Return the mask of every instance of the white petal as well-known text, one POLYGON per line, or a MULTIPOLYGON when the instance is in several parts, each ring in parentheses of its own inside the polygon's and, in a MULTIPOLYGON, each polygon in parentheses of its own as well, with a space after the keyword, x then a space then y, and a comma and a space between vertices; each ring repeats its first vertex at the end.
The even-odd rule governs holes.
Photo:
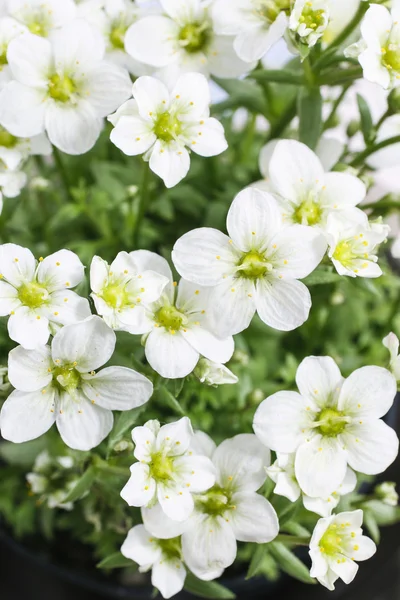
POLYGON ((210 459, 204 456, 182 456, 174 460, 174 470, 176 469, 180 477, 190 484, 190 493, 198 493, 203 492, 209 489, 214 485, 216 477, 215 468, 210 459))
POLYGON ((126 538, 121 547, 121 553, 126 557, 134 561, 141 566, 152 565, 161 557, 161 550, 156 541, 146 529, 143 525, 137 525, 130 529, 126 538))
POLYGON ((242 60, 249 62, 260 60, 280 38, 284 35, 287 25, 287 18, 285 13, 281 12, 269 28, 265 28, 263 23, 250 29, 245 29, 235 38, 234 47, 237 53, 242 60))
POLYGON ((296 383, 300 393, 306 398, 310 398, 318 405, 329 405, 337 395, 342 383, 342 376, 339 368, 331 357, 317 357, 311 356, 304 359, 300 364, 297 370, 296 377, 296 383))
POLYGON ((56 424, 59 432, 65 444, 74 449, 78 450, 87 451, 97 446, 105 439, 112 429, 113 423, 113 415, 111 411, 102 408, 93 404, 83 396, 78 404, 69 394, 63 393, 60 404, 60 410, 57 415, 56 424))
POLYGON ((18 297, 18 291, 11 285, 3 281, 0 281, 0 316, 7 316, 18 307, 21 303, 18 297))
POLYGON ((270 245, 271 261, 276 269, 285 277, 289 278, 302 279, 311 273, 318 265, 321 261, 327 249, 327 244, 324 236, 317 230, 307 226, 299 225, 291 225, 276 234, 271 240, 270 245))
POLYGON ((76 287, 82 280, 84 276, 84 267, 79 258, 76 254, 68 250, 60 250, 44 259, 39 265, 37 275, 38 282, 44 285, 49 292, 60 289, 76 287))
POLYGON ((191 441, 190 448, 195 454, 205 456, 211 459, 216 449, 216 445, 212 438, 205 433, 201 431, 195 431, 193 437, 191 441))
POLYGON ((182 535, 189 527, 190 521, 181 522, 172 520, 166 516, 159 503, 151 508, 142 508, 141 512, 143 521, 146 528, 152 535, 161 539, 168 539, 182 535))
POLYGON ((381 86, 385 89, 389 88, 391 84, 391 76, 389 70, 383 65, 381 51, 377 52, 375 50, 367 49, 360 54, 358 59, 363 69, 363 74, 364 78, 373 83, 375 83, 381 86))
POLYGON ((131 476, 127 483, 121 491, 120 496, 127 502, 129 506, 134 506, 138 507, 145 506, 153 499, 156 489, 156 484, 153 478, 151 478, 148 465, 145 465, 138 462, 133 464, 130 468, 131 476))
POLYGON ((221 487, 239 492, 255 492, 262 486, 266 479, 267 475, 265 470, 270 464, 270 451, 252 434, 239 434, 221 443, 213 454, 213 462, 217 469, 217 482, 221 487))
POLYGON ((215 0, 212 7, 212 14, 214 27, 216 32, 225 35, 234 35, 240 32, 245 25, 247 25, 247 20, 244 21, 245 17, 253 15, 250 11, 246 11, 247 5, 245 0, 215 0))
POLYGON ((380 420, 366 421, 361 424, 349 426, 341 436, 342 441, 348 455, 348 463, 354 470, 371 475, 378 474, 384 471, 395 459, 398 453, 399 443, 398 437, 393 429, 380 420))
POLYGON ((178 184, 188 173, 190 166, 190 157, 185 147, 178 144, 167 144, 158 139, 152 151, 149 164, 152 171, 162 178, 166 187, 171 188, 178 184))
POLYGON ((311 306, 311 296, 306 286, 298 280, 286 280, 274 278, 270 280, 266 279, 259 279, 257 283, 256 292, 256 305, 257 311, 261 319, 269 326, 282 331, 290 331, 299 327, 308 319, 311 306))
POLYGON ((60 360, 62 364, 70 364, 77 362, 77 370, 80 372, 89 372, 97 369, 106 363, 111 357, 114 351, 116 338, 114 333, 105 323, 102 319, 96 316, 92 316, 86 320, 79 323, 66 326, 57 333, 52 342, 52 352, 53 360, 60 360))
POLYGON ((103 408, 110 410, 128 410, 142 405, 148 401, 152 394, 153 390, 152 384, 147 378, 133 370, 125 367, 109 367, 103 369, 94 376, 86 375, 82 383, 82 388, 87 397, 103 408))
POLYGON ((307 193, 316 186, 316 181, 323 181, 324 173, 323 168, 318 158, 312 150, 302 143, 292 140, 283 140, 278 143, 270 161, 270 175, 272 183, 277 192, 284 198, 293 202, 297 203, 299 199, 306 197, 307 193))
POLYGON ((236 78, 250 71, 255 67, 255 63, 251 63, 241 60, 236 53, 233 45, 234 39, 231 37, 214 35, 209 45, 207 54, 208 62, 208 66, 210 73, 216 77, 227 78, 236 78))
POLYGON ((168 279, 172 283, 173 279, 172 272, 170 267, 166 259, 155 253, 145 250, 139 250, 131 252, 130 251, 130 255, 133 259, 140 273, 147 271, 153 271, 162 275, 168 279))
POLYGON ((76 19, 71 23, 64 26, 52 34, 52 41, 54 56, 54 61, 58 69, 62 72, 75 72, 78 64, 81 73, 87 73, 86 69, 91 67, 94 63, 103 59, 105 48, 103 37, 97 28, 84 19, 76 19))
POLYGON ((73 155, 79 155, 88 152, 95 144, 100 134, 102 126, 101 121, 88 101, 84 100, 75 105, 65 104, 58 102, 49 103, 46 110, 45 119, 45 125, 50 141, 58 148, 65 153, 73 155))
POLYGON ((340 554, 338 559, 333 559, 329 561, 330 569, 343 580, 346 584, 350 584, 354 579, 357 573, 359 567, 355 562, 343 556, 341 561, 340 558, 340 554))
POLYGON ((151 148, 156 141, 156 137, 152 130, 152 126, 149 122, 144 120, 139 117, 129 116, 122 116, 110 134, 110 140, 123 152, 129 156, 139 155, 144 153, 151 148))
POLYGON ((211 100, 210 95, 210 90, 208 82, 205 76, 199 73, 186 73, 180 76, 171 93, 171 97, 173 100, 173 107, 181 120, 190 122, 202 118, 207 114, 211 100))
POLYGON ((235 266, 236 256, 226 235, 215 229, 209 228, 198 228, 187 233, 176 241, 172 254, 172 259, 179 274, 187 280, 201 285, 210 286, 216 285, 220 283, 226 273, 232 272, 235 266))
POLYGON ((303 443, 298 449, 296 453, 295 468, 296 477, 302 490, 309 496, 326 498, 339 487, 345 476, 347 466, 346 453, 343 449, 339 441, 335 438, 329 438, 316 435, 313 439, 308 442, 303 443))
POLYGON ((145 425, 136 427, 132 430, 132 439, 135 445, 134 455, 136 459, 140 461, 151 462, 151 454, 156 451, 155 448, 156 437, 154 432, 150 428, 145 425))
POLYGON ((15 309, 15 313, 11 315, 8 321, 8 332, 11 339, 21 344, 24 348, 31 349, 37 348, 47 343, 50 334, 49 327, 49 322, 47 318, 43 317, 35 311, 23 306, 15 309))
POLYGON ((158 482, 157 491, 157 498, 165 514, 171 519, 182 522, 187 520, 193 512, 194 506, 194 501, 189 490, 174 483, 165 482, 165 484, 158 482))
POLYGON ((65 290, 52 293, 51 296, 49 305, 43 307, 43 312, 49 321, 62 325, 69 325, 86 319, 91 316, 91 312, 89 303, 87 299, 81 297, 71 290, 65 289, 65 290))
POLYGON ((188 328, 186 332, 182 332, 183 336, 192 347, 201 355, 215 362, 224 364, 229 361, 233 354, 234 350, 234 342, 232 336, 225 339, 220 339, 216 337, 211 333, 200 325, 198 326, 194 325, 191 329, 188 328))
POLYGON ((173 379, 185 377, 192 372, 198 362, 199 356, 198 352, 186 341, 179 331, 173 334, 163 328, 153 329, 146 341, 145 350, 146 358, 153 369, 163 377, 173 379))
POLYGON ((160 0, 163 9, 165 13, 167 13, 169 17, 180 22, 189 22, 199 16, 201 8, 200 0, 160 0))
POLYGON ((201 156, 206 157, 215 156, 221 154, 229 147, 225 138, 224 128, 218 120, 214 118, 208 118, 203 120, 200 124, 195 126, 187 131, 187 135, 192 138, 191 147, 192 151, 201 156))
POLYGON ((368 47, 375 51, 380 53, 383 42, 387 40, 388 36, 388 31, 390 32, 393 23, 390 13, 387 8, 373 4, 369 8, 361 24, 361 31, 363 39, 367 42, 368 47))
POLYGON ((132 84, 127 71, 110 62, 102 61, 90 69, 87 75, 86 85, 89 93, 88 98, 89 102, 95 110, 98 117, 104 117, 110 114, 131 96, 132 84))
POLYGON ((175 57, 176 45, 173 41, 178 38, 179 29, 178 25, 168 18, 163 16, 148 16, 139 20, 130 27, 127 32, 125 38, 125 47, 128 54, 138 61, 157 67, 163 67, 171 63, 175 57))
POLYGON ((214 288, 211 298, 209 313, 213 329, 219 337, 224 338, 239 333, 248 327, 255 313, 256 308, 254 300, 255 294, 254 283, 250 280, 240 278, 226 277, 221 284, 214 288))
POLYGON ((156 562, 153 567, 151 581, 153 586, 159 590, 164 599, 168 599, 180 592, 183 588, 186 577, 186 571, 181 560, 177 559, 170 559, 167 557, 163 557, 163 559, 156 562))
POLYGON ((33 280, 36 268, 36 261, 31 251, 18 245, 9 243, 0 246, 0 271, 5 280, 15 287, 19 287, 22 283, 29 282, 33 280))
POLYGON ((47 80, 47 76, 50 70, 52 62, 52 51, 50 42, 43 38, 26 32, 23 36, 19 36, 9 44, 7 52, 7 59, 15 79, 26 86, 33 87, 46 88, 47 80))
POLYGON ((268 500, 259 494, 243 492, 233 494, 231 502, 236 508, 229 513, 229 519, 235 536, 238 541, 245 542, 268 543, 274 539, 279 533, 279 523, 277 515, 274 509, 268 500))
POLYGON ((320 195, 320 200, 321 204, 334 208, 347 208, 355 206, 364 200, 366 195, 366 186, 361 180, 354 176, 346 173, 335 173, 327 173, 324 178, 324 186, 320 195))
POLYGON ((8 366, 8 376, 11 384, 20 391, 29 392, 40 390, 50 384, 52 380, 52 375, 51 371, 52 365, 50 350, 49 346, 42 346, 35 350, 27 350, 20 346, 15 348, 9 353, 8 366))
POLYGON ((193 434, 192 426, 188 417, 183 417, 177 421, 163 426, 158 433, 157 438, 156 446, 158 450, 168 454, 168 456, 179 456, 186 452, 189 447, 193 434))
POLYGON ((370 419, 384 416, 392 406, 397 390, 397 385, 394 376, 386 369, 376 366, 367 366, 356 370, 344 381, 340 395, 338 405, 339 410, 361 419, 364 418, 370 419))
POLYGON ((230 236, 237 247, 244 252, 248 252, 254 249, 261 252, 266 249, 268 243, 271 239, 282 227, 281 211, 274 197, 267 193, 253 188, 247 188, 236 196, 232 203, 227 216, 227 228, 230 236))
POLYGON ((185 562, 191 571, 201 578, 208 579, 208 575, 216 570, 225 569, 233 563, 236 557, 237 547, 234 533, 229 523, 227 523, 223 517, 210 517, 204 514, 196 517, 191 524, 190 530, 184 533, 182 537, 182 545, 183 555, 185 562))
POLYGON ((90 272, 90 281, 91 289, 96 293, 100 293, 108 281, 109 269, 108 263, 98 256, 94 256, 91 263, 90 272))
POLYGON ((329 517, 338 504, 340 498, 336 497, 332 495, 326 499, 310 497, 303 493, 303 504, 307 511, 313 512, 323 517, 329 517))
POLYGON ((2 90, 0 96, 0 123, 11 133, 16 136, 29 137, 43 133, 45 128, 44 123, 47 104, 45 101, 45 92, 40 89, 31 88, 16 81, 11 81, 2 90))
POLYGON ((153 77, 144 76, 137 79, 133 86, 133 95, 137 103, 139 113, 142 118, 152 122, 151 116, 161 111, 163 112, 169 106, 169 93, 167 87, 159 80, 153 77))
POLYGON ((351 540, 348 547, 346 550, 357 562, 367 560, 369 559, 376 553, 377 549, 376 545, 369 537, 361 535, 356 537, 356 540, 351 540), (354 549, 354 544, 358 547, 356 551, 354 549))
MULTIPOLYGON (((311 421, 306 409, 307 403, 305 399, 296 392, 282 391, 274 394, 265 399, 256 410, 253 423, 253 428, 260 441, 266 446, 278 452, 288 453, 296 451, 299 446, 304 440, 304 435, 302 429, 308 430, 311 421)), ((314 408, 311 403, 311 408, 314 408)))
POLYGON ((17 443, 25 442, 36 438, 42 435, 51 427, 55 420, 56 410, 54 404, 55 398, 54 391, 50 387, 43 395, 40 391, 27 393, 23 392, 15 391, 9 396, 3 405, 0 415, 0 426, 2 437, 7 440, 17 443))

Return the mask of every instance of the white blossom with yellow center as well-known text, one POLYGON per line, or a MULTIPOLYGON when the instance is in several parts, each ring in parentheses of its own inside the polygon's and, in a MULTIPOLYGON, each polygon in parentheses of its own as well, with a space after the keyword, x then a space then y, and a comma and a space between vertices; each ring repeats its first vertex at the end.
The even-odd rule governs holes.
POLYGON ((227 149, 223 126, 214 118, 209 117, 210 94, 208 82, 203 75, 196 73, 181 75, 171 93, 161 81, 152 77, 140 77, 133 85, 134 100, 129 100, 113 115, 108 118, 114 126, 110 139, 117 147, 129 156, 144 154, 144 160, 149 161, 150 169, 160 177, 168 188, 173 187, 187 175, 190 165, 190 150, 203 157, 215 156, 227 149))
POLYGON ((8 15, 27 28, 32 34, 43 37, 48 37, 56 30, 72 22, 76 15, 76 7, 73 0, 34 0, 7 0, 7 5, 8 15))
POLYGON ((362 529, 363 515, 362 509, 350 512, 343 512, 328 518, 320 519, 315 527, 310 544, 310 549, 309 553, 312 561, 310 575, 315 578, 323 585, 330 590, 335 590, 334 584, 339 578, 347 584, 351 583, 357 574, 358 568, 357 562, 367 560, 375 554, 377 545, 368 537, 363 535, 362 529))
POLYGON ((14 244, 5 244, 0 247, 0 316, 10 315, 8 322, 8 331, 11 338, 29 350, 47 343, 50 333, 54 334, 60 327, 85 319, 91 314, 88 301, 72 291, 84 278, 84 267, 76 254, 68 250, 61 250, 37 262, 30 250, 14 244))
POLYGON ((64 442, 73 449, 88 450, 98 445, 111 431, 113 424, 112 410, 126 411, 142 405, 149 400, 153 390, 152 384, 146 377, 128 368, 110 366, 95 372, 110 359, 114 351, 116 340, 115 334, 100 317, 93 316, 81 322, 63 327, 54 337, 51 346, 41 346, 33 350, 27 350, 19 346, 10 352, 8 374, 11 383, 15 388, 2 407, 0 418, 0 427, 3 438, 18 443, 34 439, 45 433, 55 423, 64 442))
POLYGON ((282 391, 272 395, 262 402, 255 413, 253 428, 259 440, 274 451, 287 454, 295 453, 295 476, 303 492, 314 498, 327 498, 338 489, 345 477, 347 466, 358 472, 373 475, 383 472, 397 457, 399 441, 394 430, 384 423, 381 419, 391 407, 397 390, 396 380, 388 370, 375 366, 366 366, 355 371, 344 381, 339 369, 331 357, 307 357, 299 365, 296 376, 296 382, 300 393, 289 391, 282 391))
POLYGON ((207 492, 194 494, 194 510, 190 518, 184 523, 177 523, 165 517, 158 506, 142 510, 142 517, 147 530, 152 534, 162 539, 182 535, 182 556, 189 569, 199 578, 209 580, 217 578, 234 562, 237 552, 237 541, 265 544, 273 540, 279 532, 279 524, 275 510, 267 499, 257 492, 266 480, 266 468, 270 463, 270 452, 251 434, 241 434, 224 441, 218 446, 203 432, 195 432, 191 448, 198 459, 208 457, 214 466, 216 473, 216 482, 207 492))
POLYGON ((305 277, 315 269, 325 253, 326 243, 322 234, 315 229, 301 225, 284 226, 280 207, 272 195, 253 188, 247 188, 236 196, 228 212, 227 223, 228 236, 215 229, 207 228, 195 229, 182 236, 175 244, 172 256, 176 269, 186 279, 196 284, 211 287, 210 301, 211 316, 215 330, 221 337, 238 333, 248 327, 256 311, 264 322, 273 328, 286 331, 294 329, 306 321, 312 303, 307 287, 297 280, 305 277))
POLYGON ((186 416, 178 421, 161 427, 158 421, 148 421, 143 427, 135 427, 132 432, 132 438, 135 444, 134 456, 138 461, 131 466, 131 477, 121 492, 121 496, 130 506, 143 507, 151 507, 158 504, 163 513, 172 520, 180 523, 187 520, 194 510, 193 494, 197 494, 205 492, 215 484, 215 469, 210 459, 204 456, 196 456, 190 449, 193 433, 190 421, 186 416))
POLYGON ((364 77, 371 82, 379 84, 385 89, 393 88, 399 84, 400 76, 400 6, 393 6, 391 13, 386 7, 375 4, 371 4, 361 24, 361 40, 348 48, 345 52, 346 56, 357 57, 363 69, 364 77))
POLYGON ((149 304, 158 300, 169 281, 164 275, 150 270, 140 272, 133 257, 126 252, 120 252, 110 265, 98 256, 93 257, 90 272, 90 280, 92 295, 98 314, 102 316, 108 325, 114 329, 135 332, 143 329, 143 324, 146 319, 145 309, 149 304))
POLYGON ((306 44, 310 47, 314 46, 320 39, 323 35, 329 23, 329 0, 296 0, 289 19, 289 28, 298 35, 302 42, 306 44))

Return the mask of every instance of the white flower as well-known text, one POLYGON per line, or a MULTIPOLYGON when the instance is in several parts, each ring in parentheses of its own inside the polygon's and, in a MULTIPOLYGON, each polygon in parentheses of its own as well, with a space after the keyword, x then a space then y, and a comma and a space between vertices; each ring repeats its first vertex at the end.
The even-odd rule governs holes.
POLYGON ((180 592, 183 588, 186 576, 186 571, 181 558, 181 544, 179 538, 165 539, 159 539, 149 533, 143 525, 135 525, 129 532, 121 548, 121 553, 126 557, 136 562, 139 566, 139 572, 145 572, 152 569, 151 580, 152 585, 159 590, 162 596, 167 599, 180 592))
POLYGON ((259 61, 279 39, 283 37, 288 25, 288 16, 292 7, 292 0, 215 0, 212 11, 215 31, 219 34, 235 36, 234 47, 239 57, 246 62, 259 61))
POLYGON ((183 179, 189 171, 190 163, 189 149, 202 156, 215 156, 227 149, 223 126, 214 118, 209 118, 210 91, 207 81, 203 75, 196 73, 189 73, 180 77, 171 93, 161 81, 151 77, 140 77, 133 86, 134 99, 127 102, 113 115, 109 119, 115 128, 111 133, 111 141, 128 156, 145 154, 144 159, 149 161, 151 170, 164 180, 166 187, 173 187, 183 179))
POLYGON ((125 49, 135 60, 161 69, 160 75, 170 76, 184 72, 199 72, 205 75, 226 78, 235 78, 249 70, 252 66, 245 63, 237 57, 233 47, 233 38, 229 38, 215 34, 213 21, 209 0, 160 0, 164 15, 151 15, 140 19, 129 28, 125 40, 125 49))
MULTIPOLYGON (((320 159, 315 153, 304 144, 294 140, 281 140, 275 146, 267 145, 260 153, 260 170, 266 179, 271 193, 275 195, 282 209, 285 222, 314 226, 324 230, 326 226, 328 217, 331 213, 351 209, 357 213, 362 211, 353 209, 356 205, 363 201, 366 195, 366 187, 362 181, 350 174, 336 172, 326 173, 320 159)), ((329 147, 328 155, 337 151, 329 147)))
POLYGON ((287 454, 295 452, 295 476, 304 493, 315 498, 327 498, 345 479, 347 464, 355 471, 372 475, 383 472, 393 461, 397 455, 399 442, 396 433, 380 419, 391 408, 396 392, 396 382, 391 372, 376 366, 369 366, 358 369, 343 381, 340 371, 333 359, 329 357, 309 357, 304 359, 297 370, 296 381, 300 393, 289 391, 281 391, 269 397, 261 403, 256 412, 253 425, 256 435, 268 448, 287 454))
POLYGON ((52 458, 47 450, 43 450, 36 458, 33 467, 33 472, 28 473, 26 477, 31 493, 37 495, 41 495, 39 502, 46 502, 49 508, 60 508, 66 510, 72 510, 73 506, 72 502, 65 503, 64 501, 71 490, 76 484, 77 478, 70 479, 67 481, 63 480, 58 476, 57 469, 61 466, 63 470, 72 468, 74 462, 71 456, 61 456, 52 458))
POLYGON ((52 150, 51 145, 45 134, 41 134, 30 138, 23 138, 14 136, 4 128, 0 126, 0 164, 10 170, 17 170, 27 158, 32 155, 38 155, 47 156, 51 154, 52 150))
POLYGON ((205 383, 211 386, 216 386, 226 384, 236 384, 238 380, 237 376, 228 369, 225 365, 216 363, 205 358, 201 358, 198 363, 194 371, 194 375, 199 379, 201 383, 205 383))
POLYGON ((104 117, 109 114, 129 97, 131 85, 127 71, 103 60, 104 52, 104 45, 99 33, 83 20, 76 20, 71 24, 53 33, 50 41, 27 33, 13 40, 9 45, 7 56, 14 80, 7 84, 0 95, 0 123, 13 135, 23 137, 31 137, 46 131, 51 142, 62 151, 71 154, 81 154, 91 149, 95 143, 100 133, 104 117))
POLYGON ((399 496, 396 490, 396 483, 392 482, 383 482, 374 488, 374 493, 385 505, 397 507, 399 499, 399 496))
POLYGON ((399 344, 399 340, 397 336, 391 331, 383 340, 384 346, 389 350, 390 356, 390 362, 389 366, 390 370, 398 382, 400 379, 400 365, 399 344))
POLYGON ((159 299, 163 290, 169 281, 165 276, 150 270, 140 272, 133 257, 126 252, 120 252, 110 265, 98 256, 93 257, 90 271, 91 295, 94 301, 97 312, 101 315, 108 325, 114 329, 128 331, 132 326, 134 332, 143 325, 145 318, 145 308, 151 303, 159 299))
POLYGON ((189 449, 193 433, 190 421, 186 416, 178 421, 160 427, 159 421, 148 421, 144 426, 134 428, 132 432, 132 438, 135 444, 134 456, 138 461, 131 466, 131 477, 121 492, 122 498, 131 506, 136 506, 140 507, 153 506, 158 502, 163 513, 172 519, 181 522, 187 520, 194 510, 193 494, 205 492, 215 484, 215 470, 209 458, 202 456, 195 456, 189 449))
POLYGON ((65 444, 77 450, 89 450, 99 444, 110 432, 113 424, 112 410, 128 410, 144 404, 152 396, 153 386, 148 379, 131 369, 123 367, 108 367, 95 372, 111 358, 116 344, 115 334, 98 316, 92 316, 84 321, 64 327, 55 335, 51 346, 41 346, 34 350, 27 350, 19 346, 9 353, 9 380, 16 389, 3 404, 0 416, 1 433, 4 438, 17 443, 37 438, 48 430, 55 422, 65 444))
POLYGON ((166 260, 156 254, 146 251, 133 251, 130 255, 141 272, 153 271, 167 277, 169 282, 159 300, 147 306, 146 311, 146 319, 142 324, 138 323, 137 329, 131 324, 129 332, 145 334, 144 342, 146 358, 153 369, 159 373, 162 377, 176 379, 185 377, 193 371, 201 355, 217 363, 224 363, 231 359, 234 349, 234 343, 232 337, 218 338, 215 334, 209 318, 210 304, 210 289, 181 280, 178 285, 173 284, 172 273, 166 260))
POLYGON ((330 19, 323 36, 323 42, 324 46, 331 44, 336 38, 351 21, 357 12, 360 6, 360 0, 328 0, 329 12, 330 19))
POLYGON ((317 578, 320 583, 330 590, 334 590, 334 583, 340 578, 347 584, 352 582, 358 571, 358 566, 355 561, 362 561, 370 558, 376 553, 376 545, 372 540, 362 534, 363 510, 357 510, 352 512, 343 512, 328 518, 324 518, 319 520, 314 530, 310 544, 310 549, 309 553, 312 561, 312 566, 310 572, 311 577, 317 578))
MULTIPOLYGON (((0 188, 1 190, 0 199, 2 194, 3 195, 8 198, 13 198, 17 197, 25 186, 27 182, 27 175, 23 171, 17 170, 9 170, 6 166, 1 164, 1 158, 0 160, 0 188)), ((2 207, 2 200, 1 205, 2 207)))
POLYGON ((385 89, 391 88, 398 84, 400 77, 400 7, 393 7, 392 12, 383 6, 372 4, 366 14, 361 25, 361 40, 348 48, 345 52, 346 56, 357 57, 363 69, 364 77, 370 81, 379 84, 385 89))
POLYGON ((355 473, 349 468, 347 468, 345 478, 338 488, 327 497, 323 498, 316 498, 308 496, 303 493, 296 478, 295 469, 295 453, 287 454, 277 453, 277 459, 274 464, 267 468, 267 474, 276 484, 273 493, 287 497, 293 503, 302 495, 303 504, 307 510, 314 512, 323 517, 329 516, 334 508, 338 505, 341 497, 355 490, 357 479, 355 473))
POLYGON ((84 267, 76 254, 68 250, 61 250, 37 262, 29 249, 13 244, 5 244, 0 247, 0 316, 11 315, 8 322, 8 330, 11 338, 30 350, 46 343, 50 334, 55 332, 60 326, 70 324, 84 319, 90 315, 89 302, 71 290, 81 282, 84 276, 84 267))
POLYGON ((323 35, 329 23, 330 16, 329 11, 329 0, 296 0, 289 19, 289 26, 290 30, 296 32, 301 39, 301 41, 311 47, 315 45, 323 35))
POLYGON ((215 329, 220 336, 239 333, 248 327, 256 311, 266 324, 276 329, 287 331, 298 327, 307 320, 311 304, 311 297, 305 285, 297 280, 305 277, 315 269, 325 253, 326 245, 324 238, 317 230, 299 225, 283 226, 281 211, 275 198, 269 194, 253 188, 247 188, 234 199, 227 216, 227 228, 230 238, 216 229, 201 228, 188 232, 176 242, 172 256, 176 268, 183 277, 200 285, 213 286, 210 299, 210 310, 215 329))
POLYGON ((10 42, 15 38, 28 31, 26 27, 10 17, 5 16, 0 18, 0 90, 12 79, 12 75, 8 65, 7 51, 10 42))
POLYGON ((380 224, 376 227, 369 223, 367 215, 361 211, 352 210, 351 213, 343 212, 329 215, 326 230, 326 234, 329 247, 328 254, 337 271, 341 275, 356 277, 376 278, 382 275, 382 271, 377 263, 378 257, 374 254, 379 245, 387 239, 388 231, 387 226, 380 224))
POLYGON ((44 37, 48 37, 54 30, 64 26, 71 22, 75 18, 76 12, 76 8, 73 0, 34 0, 7 0, 8 15, 24 25, 33 34, 44 37))
POLYGON ((215 486, 205 493, 195 495, 195 509, 188 522, 175 524, 170 520, 164 518, 157 506, 149 509, 142 509, 142 517, 147 530, 161 538, 182 534, 182 549, 184 561, 192 572, 202 579, 209 580, 220 576, 224 570, 235 561, 237 550, 237 541, 265 544, 273 540, 279 532, 278 518, 271 504, 257 491, 263 484, 266 478, 265 467, 270 464, 270 452, 260 444, 253 434, 241 434, 224 441, 217 449, 211 439, 204 434, 196 432, 192 450, 210 457, 216 469, 217 475, 215 486))

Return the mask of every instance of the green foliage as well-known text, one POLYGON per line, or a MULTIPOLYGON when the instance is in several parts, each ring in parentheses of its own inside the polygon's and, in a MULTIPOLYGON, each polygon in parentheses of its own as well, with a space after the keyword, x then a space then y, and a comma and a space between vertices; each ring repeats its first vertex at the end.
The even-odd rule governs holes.
POLYGON ((236 597, 234 593, 227 588, 213 581, 204 581, 199 579, 194 575, 188 571, 186 578, 184 588, 186 590, 198 597, 210 599, 224 599, 228 600, 236 597))

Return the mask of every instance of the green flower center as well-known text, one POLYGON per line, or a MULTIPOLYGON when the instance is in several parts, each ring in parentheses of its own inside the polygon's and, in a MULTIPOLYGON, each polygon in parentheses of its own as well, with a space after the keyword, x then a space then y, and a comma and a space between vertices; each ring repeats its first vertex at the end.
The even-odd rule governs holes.
POLYGON ((79 387, 81 380, 81 376, 79 372, 75 369, 75 365, 72 366, 68 365, 62 365, 64 366, 55 367, 53 370, 53 381, 54 385, 60 389, 71 391, 79 387))
POLYGON ((229 509, 233 508, 230 504, 230 494, 225 490, 216 485, 205 494, 196 497, 196 505, 199 511, 212 516, 221 516, 229 509))
POLYGON ((319 547, 322 552, 327 555, 331 557, 343 552, 342 551, 341 545, 342 539, 338 534, 337 525, 331 525, 326 531, 322 537, 319 543, 319 547))
POLYGON ((161 141, 170 142, 177 138, 180 134, 182 130, 182 126, 180 121, 176 117, 172 115, 168 112, 163 112, 165 113, 160 114, 154 124, 153 131, 157 138, 163 140, 161 141))
POLYGON ((18 142, 18 138, 14 136, 3 128, 0 128, 0 146, 8 148, 12 148, 16 146, 18 142))
POLYGON ((157 481, 165 481, 171 479, 172 474, 173 470, 173 459, 164 455, 161 451, 152 455, 151 459, 150 468, 150 475, 157 481))
POLYGON ((300 204, 296 209, 293 216, 295 222, 300 224, 312 226, 317 224, 321 221, 322 211, 320 204, 311 199, 307 199, 300 204))
POLYGON ((49 93, 52 98, 60 102, 65 102, 69 101, 72 95, 76 90, 76 86, 73 80, 69 76, 65 75, 61 76, 57 74, 55 74, 49 78, 49 93))
POLYGON ((393 43, 389 43, 387 47, 382 49, 383 59, 383 63, 387 69, 392 70, 396 72, 400 72, 400 48, 398 44, 393 43))
POLYGON ((47 289, 39 284, 35 282, 31 282, 22 285, 18 290, 18 297, 22 304, 30 308, 37 308, 43 305, 47 299, 49 295, 47 289))
POLYGON ((3 66, 8 64, 7 53, 7 47, 2 46, 4 47, 1 48, 0 61, 0 65, 2 65, 3 66))
POLYGON ((181 28, 178 38, 180 43, 188 53, 196 53, 203 49, 207 44, 210 38, 210 29, 206 22, 201 23, 195 22, 194 23, 190 23, 181 28))
POLYGON ((114 283, 109 285, 103 289, 101 298, 110 306, 115 309, 119 309, 124 307, 130 304, 129 294, 127 293, 123 284, 118 283, 114 283))
POLYGON ((270 24, 274 22, 278 16, 282 11, 289 15, 291 8, 291 0, 262 0, 257 11, 260 16, 270 24))
POLYGON ((184 314, 180 312, 173 306, 164 306, 158 310, 155 316, 155 319, 159 325, 171 331, 178 331, 181 327, 183 323, 187 320, 184 314))
MULTIPOLYGON (((47 37, 51 26, 51 22, 46 14, 43 14, 41 10, 32 15, 31 13, 30 18, 28 23, 26 23, 29 30, 32 34, 37 35, 43 37, 47 37)), ((42 9, 45 9, 44 5, 42 9)))
POLYGON ((333 254, 333 258, 342 264, 345 265, 349 264, 354 259, 358 258, 358 255, 354 252, 353 245, 349 241, 343 240, 337 246, 333 254))
POLYGON ((239 273, 241 277, 248 279, 257 279, 264 276, 267 272, 271 270, 271 265, 267 263, 265 257, 260 253, 256 251, 251 251, 244 255, 244 256, 239 264, 239 273))
POLYGON ((182 556, 181 550, 181 546, 180 537, 170 539, 157 539, 157 543, 159 547, 166 556, 171 559, 175 558, 180 560, 182 556))
POLYGON ((325 11, 321 9, 319 10, 314 10, 306 4, 305 8, 303 10, 302 14, 299 19, 300 23, 304 24, 307 28, 314 29, 314 30, 323 25, 325 20, 325 11))
POLYGON ((321 411, 317 416, 318 431, 324 436, 329 437, 335 437, 340 434, 344 431, 349 421, 348 417, 344 416, 344 413, 331 408, 326 408, 321 411))
POLYGON ((109 38, 111 45, 115 48, 124 50, 125 48, 124 40, 127 29, 124 25, 118 24, 112 28, 110 33, 109 38))

